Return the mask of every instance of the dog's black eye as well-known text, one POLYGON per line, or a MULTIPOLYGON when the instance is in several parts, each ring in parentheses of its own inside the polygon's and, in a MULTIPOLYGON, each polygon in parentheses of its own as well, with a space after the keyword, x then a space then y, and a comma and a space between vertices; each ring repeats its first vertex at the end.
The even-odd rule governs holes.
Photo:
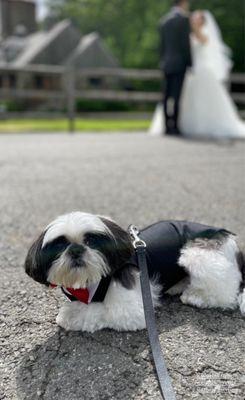
POLYGON ((101 248, 105 243, 107 241, 107 237, 105 235, 96 233, 90 233, 86 234, 83 241, 85 245, 89 246, 89 247, 97 249, 97 248, 101 248))
POLYGON ((58 237, 50 243, 49 243, 44 247, 47 248, 45 247, 49 247, 51 246, 56 248, 56 249, 60 248, 64 249, 63 248, 69 245, 69 242, 65 236, 60 236, 58 237))
POLYGON ((47 243, 42 250, 42 259, 46 266, 51 265, 51 263, 57 259, 66 249, 70 244, 69 240, 64 236, 59 236, 51 242, 47 243))

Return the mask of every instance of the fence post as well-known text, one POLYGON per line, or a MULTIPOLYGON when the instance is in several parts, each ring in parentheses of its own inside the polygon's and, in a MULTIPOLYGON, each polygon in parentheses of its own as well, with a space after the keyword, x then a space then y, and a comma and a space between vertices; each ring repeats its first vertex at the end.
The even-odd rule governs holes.
POLYGON ((70 66, 66 69, 65 73, 66 77, 65 79, 66 85, 66 93, 67 107, 68 125, 68 129, 70 133, 74 133, 75 129, 75 105, 76 101, 75 94, 75 69, 72 67, 74 66, 70 66))

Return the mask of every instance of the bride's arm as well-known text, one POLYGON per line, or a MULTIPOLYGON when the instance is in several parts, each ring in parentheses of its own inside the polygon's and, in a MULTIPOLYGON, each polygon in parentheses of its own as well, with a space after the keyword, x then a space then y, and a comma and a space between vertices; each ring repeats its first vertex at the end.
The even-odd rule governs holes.
POLYGON ((192 31, 196 39, 202 44, 207 44, 208 42, 209 41, 207 36, 203 33, 201 28, 199 27, 201 26, 199 26, 193 22, 192 23, 192 31))

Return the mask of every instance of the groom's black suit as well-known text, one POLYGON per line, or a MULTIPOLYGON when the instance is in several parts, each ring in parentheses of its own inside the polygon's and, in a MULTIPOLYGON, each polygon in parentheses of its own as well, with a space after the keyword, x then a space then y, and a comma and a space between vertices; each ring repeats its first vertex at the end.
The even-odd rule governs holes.
POLYGON ((186 69, 192 65, 192 61, 190 43, 190 24, 188 16, 183 13, 175 7, 168 15, 160 20, 160 68, 164 71, 166 84, 165 86, 164 103, 164 107, 166 128, 166 132, 170 134, 178 132, 179 102, 183 85, 186 69), (173 99, 173 104, 172 106, 169 100, 173 99))

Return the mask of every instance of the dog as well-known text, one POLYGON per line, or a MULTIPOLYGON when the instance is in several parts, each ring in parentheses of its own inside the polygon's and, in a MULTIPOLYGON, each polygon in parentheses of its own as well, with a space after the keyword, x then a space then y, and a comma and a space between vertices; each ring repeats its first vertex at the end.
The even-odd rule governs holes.
MULTIPOLYGON (((82 212, 73 212, 59 217, 49 224, 29 249, 25 262, 25 272, 36 281, 47 286, 60 286, 70 300, 60 310, 56 319, 57 324, 67 330, 92 332, 105 328, 109 328, 121 331, 127 330, 132 331, 144 329, 146 325, 144 313, 138 267, 135 253, 129 233, 109 218, 82 212)), ((245 275, 244 258, 237 244, 235 235, 227 230, 185 221, 161 221, 141 230, 140 236, 147 244, 146 250, 151 290, 154 307, 160 306, 162 295, 179 295, 182 303, 202 308, 234 309, 240 306, 241 313, 245 315, 245 275)))

